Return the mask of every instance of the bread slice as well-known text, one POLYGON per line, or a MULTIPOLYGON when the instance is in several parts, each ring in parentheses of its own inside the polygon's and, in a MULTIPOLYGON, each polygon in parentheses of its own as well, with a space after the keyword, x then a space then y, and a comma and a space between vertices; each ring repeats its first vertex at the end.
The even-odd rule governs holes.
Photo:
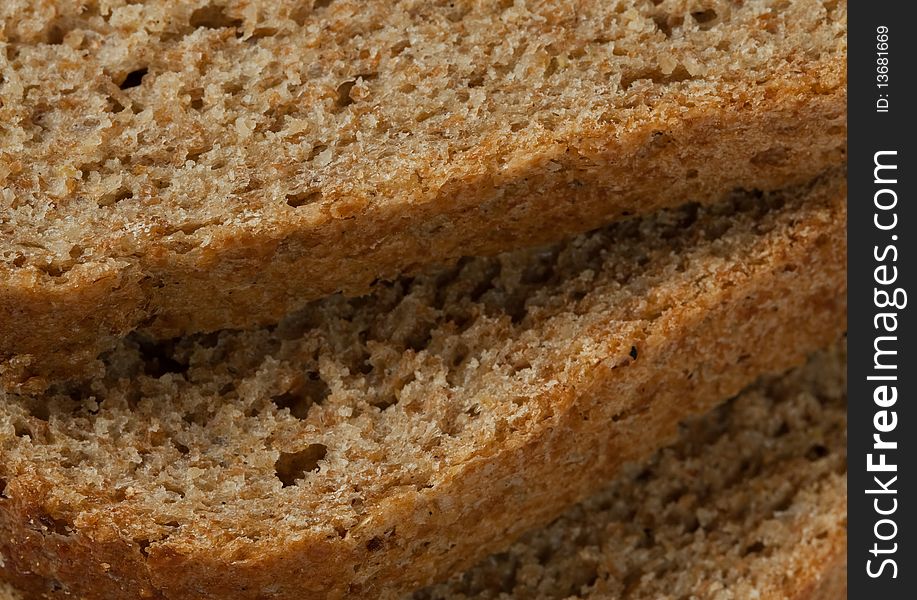
POLYGON ((711 414, 687 421, 675 444, 659 452, 648 463, 631 465, 605 489, 568 511, 548 527, 529 534, 508 549, 445 583, 412 595, 414 600, 557 599, 601 599, 657 600, 663 598, 735 600, 839 600, 846 597, 846 363, 844 350, 836 348, 816 356, 805 366, 783 377, 762 381, 711 414))
POLYGON ((162 339, 186 333, 271 324, 309 300, 340 291, 361 295, 374 281, 417 271, 422 264, 552 242, 621 217, 696 200, 714 200, 731 188, 773 189, 803 182, 846 159, 846 2, 759 0, 540 2, 306 0, 69 1, 6 0, 0 8, 0 344, 0 379, 9 387, 37 390, 53 379, 101 368, 96 356, 135 328, 162 339))
POLYGON ((168 343, 133 337, 107 358, 107 374, 84 385, 56 388, 46 395, 0 395, 0 578, 30 592, 96 598, 285 598, 392 597, 468 566, 502 544, 580 500, 625 461, 645 456, 669 440, 683 417, 708 410, 767 371, 781 371, 842 334, 846 319, 846 183, 842 172, 799 189, 769 194, 742 193, 714 207, 690 206, 619 224, 551 247, 459 262, 456 267, 398 280, 366 298, 320 300, 273 328, 199 335, 168 343))
MULTIPOLYGON (((845 354, 839 347, 812 357, 806 366, 785 376, 762 381, 711 414, 689 420, 681 430, 677 442, 643 464, 631 464, 608 487, 568 511, 545 529, 530 533, 508 549, 445 583, 413 594, 412 600, 563 599, 688 597, 697 599, 836 600, 846 597, 846 441, 845 354)), ((0 584, 0 600, 22 600, 16 593, 0 584)))

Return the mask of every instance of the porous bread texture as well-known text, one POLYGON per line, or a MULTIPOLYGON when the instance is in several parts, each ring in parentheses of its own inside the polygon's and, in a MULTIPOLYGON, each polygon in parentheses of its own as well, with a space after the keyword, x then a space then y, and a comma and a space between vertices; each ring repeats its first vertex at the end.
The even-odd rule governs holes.
POLYGON ((477 259, 382 286, 371 296, 350 300, 337 296, 318 301, 272 328, 193 336, 168 343, 133 337, 108 357, 106 375, 76 387, 58 386, 46 395, 0 395, 0 578, 38 595, 96 598, 287 598, 394 597, 463 569, 584 497, 624 462, 646 456, 674 436, 677 422, 733 395, 763 372, 784 370, 846 329, 846 183, 842 172, 799 189, 771 194, 742 194, 713 207, 690 206, 611 226, 554 246, 477 259))
MULTIPOLYGON (((565 513, 545 529, 530 533, 503 553, 490 558, 444 584, 412 594, 412 600, 561 599, 628 598, 634 600, 690 597, 700 600, 837 600, 846 597, 846 440, 845 353, 838 347, 812 357, 806 366, 780 378, 761 382, 712 413, 686 422, 677 442, 645 463, 629 465, 608 487, 565 513)), ((17 592, 0 584, 0 600, 24 600, 17 592)))
POLYGON ((813 356, 809 363, 785 376, 762 381, 712 413, 686 421, 675 444, 657 453, 649 462, 630 465, 608 487, 568 511, 544 529, 529 533, 505 552, 491 557, 446 583, 415 593, 412 600, 591 599, 665 600, 674 599, 719 600, 840 600, 846 597, 846 525, 847 519, 846 440, 846 357, 843 348, 836 347, 813 356))
POLYGON ((771 189, 805 181, 846 159, 846 1, 724 0, 489 2, 461 0, 355 1, 202 0, 171 2, 8 0, 0 5, 0 384, 27 391, 104 366, 96 357, 135 328, 161 339, 184 333, 272 324, 307 301, 336 292, 364 294, 374 281, 417 271, 422 264, 555 241, 621 217, 696 200, 713 201, 732 188, 771 189))

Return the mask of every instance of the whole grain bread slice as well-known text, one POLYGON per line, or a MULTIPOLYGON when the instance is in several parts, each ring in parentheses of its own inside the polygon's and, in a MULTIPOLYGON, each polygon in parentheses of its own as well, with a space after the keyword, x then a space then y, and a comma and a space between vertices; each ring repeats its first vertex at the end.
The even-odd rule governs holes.
MULTIPOLYGON (((491 557, 448 582, 411 594, 411 600, 568 599, 657 599, 663 597, 688 597, 703 600, 837 600, 846 597, 846 438, 845 355, 840 346, 813 356, 805 366, 786 375, 761 381, 712 413, 686 421, 676 443, 644 462, 631 464, 603 490, 568 511, 544 529, 529 533, 505 552, 491 557)), ((0 585, 0 600, 27 600, 11 588, 0 585)))
POLYGON ((846 597, 846 522, 847 518, 846 437, 846 356, 839 346, 813 356, 807 365, 781 377, 764 379, 710 414, 686 421, 677 442, 644 463, 633 463, 606 488, 568 511, 546 528, 528 534, 504 552, 493 556, 446 583, 413 594, 413 600, 565 599, 650 600, 685 598, 701 600, 840 600, 846 597))
POLYGON ((0 384, 37 390, 53 379, 103 368, 97 356, 129 331, 141 329, 161 339, 186 333, 271 324, 307 301, 337 292, 364 294, 374 281, 417 271, 419 265, 555 241, 625 216, 696 200, 713 201, 732 188, 773 189, 805 181, 846 159, 846 1, 611 0, 600 2, 483 2, 468 0, 194 0, 180 3, 169 0, 7 0, 0 8, 0 384))
POLYGON ((82 385, 57 386, 44 395, 0 395, 0 578, 34 594, 109 599, 394 597, 468 567, 525 530, 551 520, 627 462, 647 455, 672 438, 679 421, 735 394, 765 371, 783 371, 841 334, 846 322, 845 174, 835 173, 799 188, 778 193, 742 193, 711 207, 688 206, 611 226, 554 246, 475 259, 382 286, 371 296, 350 300, 337 296, 316 302, 272 328, 192 336, 167 342, 132 337, 106 358, 106 374, 82 385))

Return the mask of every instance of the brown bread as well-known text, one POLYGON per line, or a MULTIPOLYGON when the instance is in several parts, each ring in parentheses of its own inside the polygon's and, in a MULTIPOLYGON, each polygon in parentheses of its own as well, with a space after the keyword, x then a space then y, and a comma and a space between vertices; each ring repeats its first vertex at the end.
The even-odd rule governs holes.
MULTIPOLYGON (((647 463, 630 465, 608 487, 568 511, 548 527, 528 534, 505 552, 488 559, 447 583, 413 594, 412 600, 462 600, 593 599, 689 597, 701 600, 837 600, 846 597, 846 417, 844 352, 836 349, 815 355, 803 369, 758 383, 713 413, 686 422, 675 445, 660 451, 647 463)), ((0 600, 26 600, 18 592, 0 583, 0 600)))
POLYGON ((710 207, 690 206, 611 226, 554 246, 459 262, 455 267, 397 280, 368 297, 350 301, 338 296, 313 303, 275 327, 195 336, 165 343, 133 336, 107 357, 105 374, 85 384, 56 386, 45 395, 0 394, 0 578, 32 593, 105 599, 392 597, 465 568, 589 494, 626 461, 643 458, 673 438, 679 421, 735 394, 762 373, 782 371, 842 334, 846 319, 846 189, 842 172, 801 188, 768 194, 741 193, 710 207))
POLYGON ((714 201, 733 188, 774 189, 805 181, 846 159, 846 2, 813 0, 648 0, 488 2, 477 0, 191 0, 4 0, 0 10, 0 385, 34 392, 58 378, 102 371, 98 355, 137 328, 160 339, 186 333, 272 324, 307 301, 334 293, 362 294, 377 280, 417 271, 422 264, 552 242, 621 217, 693 201, 714 201))

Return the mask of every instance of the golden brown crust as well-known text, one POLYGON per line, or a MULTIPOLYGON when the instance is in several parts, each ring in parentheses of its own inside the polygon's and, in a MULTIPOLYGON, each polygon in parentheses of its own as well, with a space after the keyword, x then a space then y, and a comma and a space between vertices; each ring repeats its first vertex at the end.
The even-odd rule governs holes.
MULTIPOLYGON (((846 268, 845 183, 837 177, 818 184, 785 234, 768 241, 754 262, 738 262, 704 283, 690 302, 656 316, 652 303, 668 301, 649 294, 638 310, 642 320, 597 323, 575 341, 603 340, 594 350, 594 363, 576 365, 577 372, 560 375, 550 392, 531 401, 545 404, 544 418, 514 433, 510 426, 495 431, 493 439, 475 440, 476 454, 464 462, 442 468, 432 487, 407 484, 385 497, 342 537, 331 530, 307 530, 279 545, 275 540, 235 540, 233 530, 200 528, 156 543, 137 544, 124 533, 144 517, 114 505, 107 511, 87 511, 65 526, 55 525, 70 501, 52 493, 51 485, 38 472, 20 472, 6 483, 6 498, 0 503, 0 548, 5 563, 0 576, 33 593, 54 596, 52 584, 90 598, 259 598, 266 589, 276 598, 332 598, 350 595, 387 596, 423 585, 469 565, 531 527, 549 521, 566 506, 584 497, 625 461, 644 457, 673 435, 681 418, 705 411, 735 393, 763 372, 777 372, 800 362, 806 354, 834 340, 846 327, 846 268)), ((575 352, 574 347, 557 349, 560 354, 575 352)))
MULTIPOLYGON (((551 241, 632 214, 644 213, 690 200, 714 201, 733 187, 775 189, 802 182, 846 159, 846 57, 841 42, 822 57, 811 61, 800 51, 774 60, 751 81, 694 77, 639 93, 634 106, 615 107, 627 94, 605 98, 618 112, 610 119, 591 114, 553 130, 544 128, 515 137, 501 131, 486 136, 437 171, 399 174, 394 183, 371 180, 335 181, 333 174, 321 191, 322 201, 297 208, 268 209, 250 224, 228 219, 217 227, 197 223, 159 224, 152 216, 148 233, 127 232, 133 222, 113 221, 114 231, 102 233, 93 260, 49 257, 52 266, 15 268, 0 262, 0 383, 13 389, 38 390, 57 378, 91 374, 97 356, 130 331, 141 329, 163 338, 190 332, 272 323, 309 300, 340 291, 350 295, 363 294, 376 281, 429 263, 551 241)), ((89 234, 75 246, 81 253, 95 243, 89 234)), ((154 211, 164 199, 156 197, 139 214, 154 211)), ((346 13, 350 3, 335 3, 331 10, 346 13)), ((759 27, 775 27, 763 13, 759 27)), ((293 162, 282 167, 291 173, 302 166, 293 162)), ((795 16, 780 17, 790 27, 795 16)))

